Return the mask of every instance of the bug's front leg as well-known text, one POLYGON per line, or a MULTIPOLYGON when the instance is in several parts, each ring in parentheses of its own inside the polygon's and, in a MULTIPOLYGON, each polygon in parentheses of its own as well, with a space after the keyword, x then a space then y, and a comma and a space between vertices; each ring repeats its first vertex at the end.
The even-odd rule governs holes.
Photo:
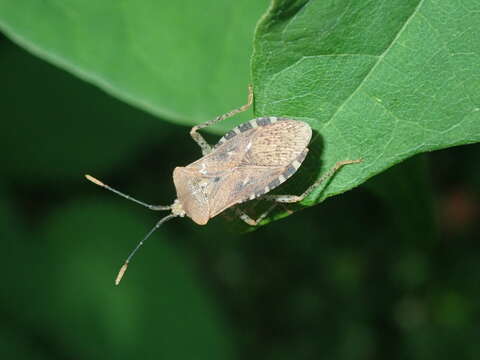
POLYGON ((263 199, 277 202, 282 203, 294 203, 302 201, 306 197, 316 189, 326 180, 330 178, 341 168, 345 165, 359 163, 363 161, 361 158, 356 160, 346 160, 337 162, 328 172, 323 175, 305 191, 300 195, 267 195, 263 196, 263 199))
POLYGON ((250 84, 248 88, 249 89, 248 98, 247 104, 246 104, 239 108, 233 110, 227 113, 201 124, 195 126, 191 129, 190 134, 195 142, 200 146, 202 151, 202 155, 205 155, 211 152, 212 148, 211 146, 198 131, 203 128, 207 127, 231 117, 241 112, 243 112, 249 109, 253 102, 253 88, 250 84))

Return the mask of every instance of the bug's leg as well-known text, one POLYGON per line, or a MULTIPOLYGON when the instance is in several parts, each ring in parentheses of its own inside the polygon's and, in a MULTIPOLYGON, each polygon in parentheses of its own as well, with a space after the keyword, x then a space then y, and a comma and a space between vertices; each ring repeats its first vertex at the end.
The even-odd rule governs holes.
POLYGON ((306 197, 325 181, 332 177, 337 171, 345 165, 358 163, 362 162, 362 159, 355 160, 348 160, 337 162, 328 172, 323 175, 305 191, 300 195, 266 195, 261 198, 265 199, 282 203, 293 203, 301 201, 306 197))
POLYGON ((94 183, 95 184, 115 193, 116 194, 121 196, 126 199, 148 208, 152 210, 169 210, 173 207, 171 206, 155 205, 151 205, 143 202, 123 193, 105 184, 99 180, 89 175, 85 175, 86 179, 94 183))
POLYGON ((251 226, 255 226, 259 224, 263 219, 267 217, 270 212, 278 205, 275 203, 268 209, 256 219, 253 219, 247 214, 239 208, 236 208, 235 211, 239 218, 246 223, 251 226))
POLYGON ((249 109, 253 102, 253 87, 249 84, 248 102, 241 107, 233 110, 227 113, 201 124, 195 126, 191 129, 190 134, 195 142, 201 147, 202 153, 204 155, 208 154, 212 150, 211 145, 207 143, 207 142, 199 132, 198 134, 198 130, 207 127, 224 120, 233 116, 241 112, 243 112, 249 109))

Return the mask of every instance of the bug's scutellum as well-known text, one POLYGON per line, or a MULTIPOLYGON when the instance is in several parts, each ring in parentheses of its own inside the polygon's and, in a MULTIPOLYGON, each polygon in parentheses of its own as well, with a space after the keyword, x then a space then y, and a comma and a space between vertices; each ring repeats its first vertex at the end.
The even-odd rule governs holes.
POLYGON ((235 210, 239 217, 253 227, 263 220, 274 207, 276 203, 292 203, 301 201, 343 166, 348 164, 361 163, 361 159, 339 161, 300 195, 268 195, 269 192, 284 182, 297 171, 307 154, 312 131, 307 123, 293 119, 276 117, 263 117, 254 119, 240 125, 225 134, 214 147, 208 144, 198 130, 224 120, 248 109, 253 102, 253 93, 250 86, 247 104, 226 114, 192 128, 190 134, 201 148, 203 157, 185 167, 175 167, 173 174, 177 197, 172 204, 167 206, 146 204, 107 185, 90 175, 85 175, 88 180, 129 200, 153 210, 171 210, 170 214, 160 220, 137 245, 127 258, 116 277, 115 284, 119 284, 132 257, 157 228, 172 218, 187 216, 200 225, 206 224, 209 219, 228 209, 246 201, 260 198, 275 202, 273 206, 255 220, 250 217, 237 206, 235 210))

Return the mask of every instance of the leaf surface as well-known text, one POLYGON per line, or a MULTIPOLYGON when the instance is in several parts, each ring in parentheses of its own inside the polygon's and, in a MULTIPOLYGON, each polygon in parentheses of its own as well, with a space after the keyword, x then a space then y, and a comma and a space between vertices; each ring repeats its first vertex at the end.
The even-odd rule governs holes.
POLYGON ((336 161, 362 158, 364 163, 347 166, 338 173, 323 193, 316 192, 303 203, 308 205, 316 203, 329 196, 346 191, 399 162, 416 154, 457 145, 478 142, 480 138, 480 44, 477 38, 480 21, 480 4, 475 0, 455 1, 405 0, 356 2, 348 1, 329 2, 310 0, 295 1, 275 0, 257 27, 252 68, 256 94, 256 116, 271 115, 305 118, 316 132, 300 181, 305 186, 331 167, 336 161))
POLYGON ((97 1, 69 0, 50 0, 46 1, 28 0, 0 0, 0 28, 12 39, 35 54, 99 86, 111 94, 165 119, 188 125, 206 120, 240 105, 246 98, 246 91, 249 80, 249 60, 254 27, 260 15, 267 7, 267 0, 230 1, 226 0, 180 0, 175 2, 150 0, 128 1, 107 0, 97 1))

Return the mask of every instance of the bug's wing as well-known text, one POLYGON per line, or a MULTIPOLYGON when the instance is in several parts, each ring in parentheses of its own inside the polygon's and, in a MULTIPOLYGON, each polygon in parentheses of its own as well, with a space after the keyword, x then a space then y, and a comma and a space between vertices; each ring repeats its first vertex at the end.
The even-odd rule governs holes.
POLYGON ((311 129, 308 124, 293 120, 285 120, 254 129, 249 142, 246 146, 243 158, 233 170, 224 174, 209 198, 210 217, 215 216, 227 208, 239 203, 256 198, 270 191, 282 183, 296 172, 308 152, 307 146, 311 137, 311 129))
POLYGON ((251 140, 251 144, 248 149, 242 162, 242 166, 250 166, 286 167, 296 159, 304 150, 310 142, 312 131, 308 124, 300 121, 292 120, 286 120, 274 123, 265 126, 256 128, 251 140))

